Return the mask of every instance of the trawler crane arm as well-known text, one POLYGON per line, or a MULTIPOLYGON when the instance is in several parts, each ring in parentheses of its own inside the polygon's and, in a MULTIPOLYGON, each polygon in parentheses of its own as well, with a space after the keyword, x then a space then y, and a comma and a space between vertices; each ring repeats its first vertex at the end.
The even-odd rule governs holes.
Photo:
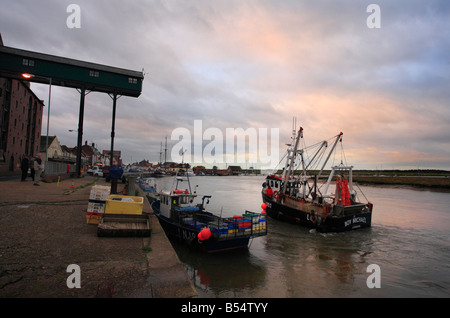
POLYGON ((317 175, 316 178, 316 180, 318 180, 320 176, 332 153, 333 153, 338 141, 342 139, 342 137, 343 133, 341 131, 340 134, 338 134, 332 148, 329 153, 321 169, 317 175))
POLYGON ((308 169, 311 164, 312 163, 313 163, 316 157, 320 152, 321 150, 324 146, 327 147, 328 143, 327 141, 323 141, 321 145, 317 151, 315 153, 313 157, 308 164, 305 169, 306 170, 308 169))

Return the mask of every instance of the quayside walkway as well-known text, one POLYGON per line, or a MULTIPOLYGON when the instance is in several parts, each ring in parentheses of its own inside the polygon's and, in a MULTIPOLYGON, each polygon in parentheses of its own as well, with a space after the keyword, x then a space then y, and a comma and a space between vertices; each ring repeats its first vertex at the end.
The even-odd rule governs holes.
MULTIPOLYGON (((34 186, 32 180, 21 182, 20 177, 0 181, 0 297, 21 298, 87 298, 100 297, 139 298, 183 298, 198 297, 197 293, 157 219, 153 214, 147 200, 144 200, 143 213, 149 213, 152 232, 150 237, 141 238, 129 237, 97 237, 97 225, 86 223, 86 214, 90 191, 95 182, 100 185, 108 185, 104 180, 88 176, 81 178, 67 179, 59 183, 47 183, 41 182, 39 186, 34 186), (73 272, 67 271, 70 264, 77 264, 80 269, 80 288, 69 288, 66 281, 73 272)), ((123 189, 123 185, 119 183, 118 188, 119 194, 123 189)))

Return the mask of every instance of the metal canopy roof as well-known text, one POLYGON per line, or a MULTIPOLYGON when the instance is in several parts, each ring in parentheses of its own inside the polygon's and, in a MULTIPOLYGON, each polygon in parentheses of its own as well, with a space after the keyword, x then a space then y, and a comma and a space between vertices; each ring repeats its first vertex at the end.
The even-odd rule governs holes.
POLYGON ((2 46, 0 44, 0 77, 5 77, 23 80, 22 74, 26 73, 35 75, 30 81, 46 84, 49 83, 49 77, 52 81, 52 85, 54 85, 107 93, 113 93, 119 95, 134 97, 140 96, 144 77, 142 72, 133 71, 109 66, 82 61, 40 53, 2 46))

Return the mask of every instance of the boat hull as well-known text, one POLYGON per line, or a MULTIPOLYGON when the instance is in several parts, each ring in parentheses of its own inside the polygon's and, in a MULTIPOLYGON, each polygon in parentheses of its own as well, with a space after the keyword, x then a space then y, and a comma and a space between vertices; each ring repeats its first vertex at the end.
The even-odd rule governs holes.
POLYGON ((267 204, 266 213, 272 218, 303 226, 310 228, 313 228, 320 232, 343 232, 371 226, 371 219, 372 213, 371 211, 363 212, 361 214, 361 209, 356 209, 352 212, 350 208, 340 216, 329 215, 324 219, 320 219, 303 210, 293 208, 280 203, 276 200, 268 196, 262 191, 262 196, 263 202, 267 204))
POLYGON ((219 252, 229 250, 247 248, 249 243, 250 237, 246 236, 237 236, 234 238, 229 238, 225 240, 220 240, 213 236, 209 240, 200 241, 198 238, 198 234, 201 229, 198 230, 183 226, 163 216, 159 213, 155 213, 159 221, 165 232, 169 237, 177 239, 185 243, 191 248, 202 250, 209 253, 219 252))

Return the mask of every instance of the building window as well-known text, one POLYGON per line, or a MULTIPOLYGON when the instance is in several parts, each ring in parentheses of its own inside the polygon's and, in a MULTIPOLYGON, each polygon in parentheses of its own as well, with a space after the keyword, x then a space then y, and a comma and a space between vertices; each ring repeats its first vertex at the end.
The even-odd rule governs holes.
POLYGON ((34 60, 24 59, 23 60, 23 65, 33 67, 35 66, 35 62, 34 60))

